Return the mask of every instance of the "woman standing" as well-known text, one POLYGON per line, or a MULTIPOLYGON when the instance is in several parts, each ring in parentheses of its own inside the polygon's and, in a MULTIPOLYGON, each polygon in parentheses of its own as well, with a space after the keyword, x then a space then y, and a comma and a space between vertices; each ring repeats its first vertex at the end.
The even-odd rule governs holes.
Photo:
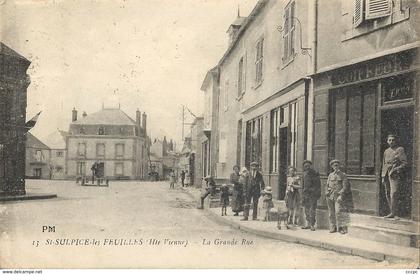
POLYGON ((233 212, 235 213, 234 216, 238 216, 239 212, 243 211, 243 187, 239 180, 240 179, 239 166, 235 165, 233 168, 233 172, 230 176, 230 183, 233 184, 233 192, 231 206, 233 212))
POLYGON ((300 204, 300 196, 299 189, 301 188, 300 177, 296 175, 296 169, 292 166, 288 168, 287 185, 285 199, 286 206, 288 210, 288 221, 287 219, 288 224, 293 224, 297 225, 299 216, 300 204))

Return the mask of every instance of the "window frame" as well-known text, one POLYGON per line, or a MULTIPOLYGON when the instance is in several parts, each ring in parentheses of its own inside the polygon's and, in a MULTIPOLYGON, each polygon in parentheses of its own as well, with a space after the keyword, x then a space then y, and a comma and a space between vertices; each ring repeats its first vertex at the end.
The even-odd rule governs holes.
POLYGON ((125 144, 123 143, 116 143, 115 146, 115 157, 118 158, 123 158, 125 154, 125 144), (118 146, 121 146, 122 148, 122 154, 118 154, 118 146))
POLYGON ((256 88, 263 82, 264 74, 264 38, 262 35, 257 41, 255 47, 255 84, 256 84, 255 88, 256 88))
POLYGON ((96 143, 96 157, 101 158, 105 158, 106 154, 106 147, 105 143, 96 143), (99 152, 99 147, 102 146, 103 146, 103 154, 101 155, 97 152, 99 152))
POLYGON ((284 26, 283 37, 283 55, 282 60, 284 64, 293 61, 296 54, 294 41, 295 39, 295 21, 294 19, 296 11, 296 5, 295 0, 292 0, 285 6, 284 11, 284 18, 283 22, 284 26))

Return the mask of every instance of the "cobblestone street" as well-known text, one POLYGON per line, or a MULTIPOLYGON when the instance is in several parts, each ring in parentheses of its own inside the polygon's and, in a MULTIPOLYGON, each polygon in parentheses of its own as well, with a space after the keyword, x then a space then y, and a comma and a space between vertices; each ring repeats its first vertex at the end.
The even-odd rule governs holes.
POLYGON ((214 222, 207 218, 206 212, 196 209, 196 203, 181 189, 169 190, 168 182, 135 182, 129 181, 111 182, 110 187, 83 187, 69 181, 33 181, 27 180, 27 191, 34 193, 56 193, 59 198, 0 204, 0 224, 2 248, 0 250, 0 267, 6 268, 11 267, 40 268, 47 266, 51 268, 73 268, 102 267, 106 268, 147 267, 202 267, 245 268, 257 264, 268 268, 281 267, 293 268, 299 266, 308 268, 325 267, 351 267, 355 268, 374 267, 393 267, 389 262, 378 262, 309 247, 303 245, 287 243, 251 235, 214 222), (43 226, 55 228, 55 232, 42 232, 43 226))

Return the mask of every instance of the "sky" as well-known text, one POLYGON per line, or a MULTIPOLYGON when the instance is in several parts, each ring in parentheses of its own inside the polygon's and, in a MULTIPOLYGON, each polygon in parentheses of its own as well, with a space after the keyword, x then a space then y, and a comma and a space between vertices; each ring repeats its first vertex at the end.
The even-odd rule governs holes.
MULTIPOLYGON (((0 0, 0 40, 32 62, 28 72, 32 81, 28 89, 27 120, 40 111, 43 111, 35 128, 30 131, 41 139, 57 129, 67 130, 71 121, 71 109, 76 108, 80 116, 84 110, 89 114, 100 110, 102 106, 113 107, 120 105, 122 110, 134 119, 136 108, 148 114, 148 131, 152 138, 167 136, 180 144, 182 128, 181 119, 181 104, 186 105, 195 115, 203 115, 203 93, 200 88, 207 71, 215 66, 227 48, 228 38, 226 31, 237 15, 239 5, 241 16, 247 16, 258 0, 71 0, 0 0)), ((187 123, 193 118, 187 115, 187 123)))

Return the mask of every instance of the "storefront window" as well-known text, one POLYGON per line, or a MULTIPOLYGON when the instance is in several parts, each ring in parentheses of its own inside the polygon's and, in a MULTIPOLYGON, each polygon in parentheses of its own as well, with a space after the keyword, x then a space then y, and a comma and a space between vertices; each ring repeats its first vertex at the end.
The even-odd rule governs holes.
POLYGON ((333 91, 331 98, 331 106, 330 151, 330 159, 335 158, 343 162, 344 168, 348 174, 361 175, 373 175, 375 171, 374 169, 375 155, 375 129, 376 107, 375 91, 376 87, 372 85, 354 86, 333 91))
POLYGON ((259 117, 247 122, 246 135, 246 166, 249 167, 250 163, 255 161, 259 163, 261 170, 262 168, 262 137, 263 121, 263 117, 259 117))

